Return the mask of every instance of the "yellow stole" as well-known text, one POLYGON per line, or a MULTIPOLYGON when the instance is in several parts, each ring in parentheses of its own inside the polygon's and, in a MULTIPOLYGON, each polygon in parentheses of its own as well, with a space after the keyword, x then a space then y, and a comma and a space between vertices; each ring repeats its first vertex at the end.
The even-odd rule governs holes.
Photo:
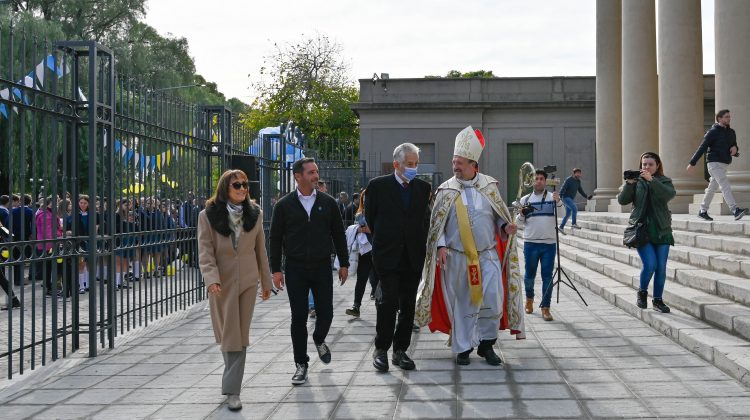
POLYGON ((478 307, 482 304, 483 298, 483 292, 479 257, 469 220, 468 210, 461 198, 461 194, 458 194, 456 201, 456 211, 460 236, 462 244, 467 261, 467 271, 471 302, 474 306, 478 307))

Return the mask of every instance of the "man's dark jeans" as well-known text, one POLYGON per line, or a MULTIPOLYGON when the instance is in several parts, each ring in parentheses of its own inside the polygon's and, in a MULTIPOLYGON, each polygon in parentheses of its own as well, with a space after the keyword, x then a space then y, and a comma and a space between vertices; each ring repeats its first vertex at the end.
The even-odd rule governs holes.
POLYGON ((291 309, 291 332, 295 363, 307 363, 309 359, 307 352, 307 345, 308 295, 311 289, 314 299, 317 316, 312 340, 317 344, 324 342, 329 331, 333 316, 332 300, 333 286, 333 281, 330 263, 324 263, 314 266, 297 265, 287 262, 285 273, 285 282, 291 309))

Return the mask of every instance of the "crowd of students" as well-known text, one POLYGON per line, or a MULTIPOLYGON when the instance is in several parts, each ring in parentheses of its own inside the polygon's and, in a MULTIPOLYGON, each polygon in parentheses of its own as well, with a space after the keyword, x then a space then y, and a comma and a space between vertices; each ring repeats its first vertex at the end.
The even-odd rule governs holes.
MULTIPOLYGON (((185 256, 185 262, 197 267, 197 257, 194 244, 185 241, 180 251, 181 241, 192 238, 190 234, 180 235, 178 229, 196 228, 198 214, 202 208, 202 200, 197 201, 193 193, 189 191, 184 201, 152 197, 122 198, 117 200, 112 227, 108 226, 111 218, 107 201, 81 194, 74 203, 70 193, 60 196, 42 196, 35 203, 29 194, 0 195, 0 223, 7 232, 3 239, 3 260, 17 261, 23 259, 31 260, 30 269, 26 271, 23 263, 14 264, 9 272, 14 286, 22 286, 24 281, 43 280, 47 295, 53 295, 52 274, 56 264, 59 279, 67 283, 66 287, 57 287, 59 295, 65 289, 69 295, 75 286, 81 294, 88 290, 92 277, 104 278, 109 268, 105 258, 100 259, 95 275, 89 274, 86 256, 82 257, 71 263, 69 268, 63 270, 61 260, 52 257, 57 249, 64 251, 62 238, 75 238, 79 252, 85 253, 90 248, 87 239, 93 224, 93 231, 98 235, 115 233, 115 265, 114 270, 115 284, 119 289, 128 287, 124 280, 138 281, 143 277, 164 275, 169 264, 180 256, 185 256), (73 272, 77 273, 78 280, 77 285, 73 284, 73 272), (18 244, 27 241, 33 242, 31 247, 18 244), (73 270, 72 264, 78 264, 77 270, 73 270)), ((10 286, 5 292, 14 297, 10 286)), ((10 284, 3 270, 3 281, 10 284)))

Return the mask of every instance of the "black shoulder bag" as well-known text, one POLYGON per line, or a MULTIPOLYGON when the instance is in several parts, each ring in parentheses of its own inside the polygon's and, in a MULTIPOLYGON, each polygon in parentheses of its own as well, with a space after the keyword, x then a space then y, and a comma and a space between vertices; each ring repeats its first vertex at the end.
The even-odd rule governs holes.
POLYGON ((630 248, 637 248, 649 242, 648 229, 646 218, 650 206, 649 199, 649 193, 647 188, 645 202, 646 207, 642 213, 641 216, 636 223, 630 225, 625 229, 623 239, 623 245, 624 245, 630 248))

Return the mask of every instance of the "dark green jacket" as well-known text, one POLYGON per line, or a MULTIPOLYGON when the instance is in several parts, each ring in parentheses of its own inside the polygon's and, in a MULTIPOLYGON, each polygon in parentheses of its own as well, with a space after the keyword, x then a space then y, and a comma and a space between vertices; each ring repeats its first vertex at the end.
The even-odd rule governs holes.
POLYGON ((637 223, 645 213, 645 219, 648 226, 650 243, 659 244, 667 243, 674 246, 671 225, 671 212, 668 207, 668 203, 676 194, 671 178, 664 176, 655 176, 651 182, 640 179, 634 184, 625 183, 618 195, 618 203, 622 205, 633 204, 633 208, 630 215, 629 222, 632 226, 637 223), (647 191, 649 203, 646 203, 647 191))

